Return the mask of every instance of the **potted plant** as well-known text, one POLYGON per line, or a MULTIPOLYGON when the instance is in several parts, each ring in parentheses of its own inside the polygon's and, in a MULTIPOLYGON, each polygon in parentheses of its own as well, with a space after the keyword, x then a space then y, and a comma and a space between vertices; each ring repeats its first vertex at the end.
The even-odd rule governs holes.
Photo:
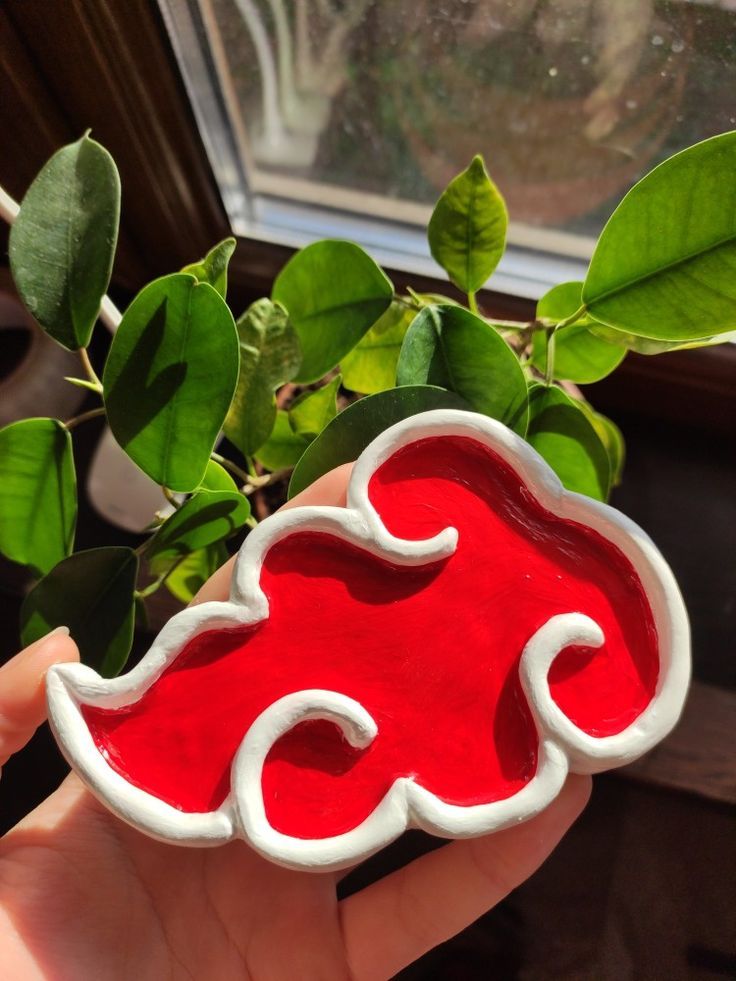
POLYGON ((568 488, 605 502, 622 475, 625 445, 615 423, 596 412, 576 388, 612 373, 630 349, 650 354, 724 341, 735 325, 733 270, 736 235, 725 179, 736 157, 736 133, 727 133, 695 145, 660 164, 625 196, 601 234, 584 283, 561 283, 540 299, 532 322, 498 321, 479 308, 477 295, 504 253, 507 209, 479 156, 449 184, 436 205, 428 230, 431 253, 467 298, 466 306, 443 296, 396 292, 387 274, 356 244, 328 239, 296 252, 275 280, 272 295, 233 315, 226 302, 227 268, 235 240, 220 242, 205 258, 144 286, 119 319, 106 296, 116 245, 120 200, 118 173, 109 154, 88 135, 59 151, 44 167, 25 196, 11 232, 10 259, 17 292, 44 331, 63 348, 78 352, 83 372, 67 380, 94 393, 100 404, 72 419, 28 418, 0 429, 0 552, 28 569, 33 582, 22 608, 22 637, 27 643, 59 624, 68 624, 87 662, 109 677, 123 669, 147 598, 163 586, 185 604, 226 556, 225 542, 254 526, 261 515, 335 466, 353 459, 386 426, 425 409, 460 405, 499 420, 524 437, 547 461, 568 488), (161 489, 161 505, 137 548, 104 546, 75 552, 76 490, 73 443, 75 427, 103 414, 121 450, 161 489), (102 307, 103 316, 119 321, 105 365, 92 366, 87 347, 102 307), (222 430, 227 442, 215 449, 222 430))

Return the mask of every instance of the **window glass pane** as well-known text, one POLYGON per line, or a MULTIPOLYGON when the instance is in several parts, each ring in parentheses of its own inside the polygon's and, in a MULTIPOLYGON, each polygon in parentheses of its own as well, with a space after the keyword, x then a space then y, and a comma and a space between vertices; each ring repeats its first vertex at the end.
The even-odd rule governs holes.
POLYGON ((215 162, 237 228, 253 231, 259 224, 294 232, 311 227, 318 208, 328 215, 326 227, 340 233, 343 219, 363 224, 362 239, 381 238, 380 221, 401 224, 408 239, 393 248, 410 251, 411 230, 426 223, 430 207, 445 184, 479 151, 507 199, 512 220, 511 242, 540 253, 583 260, 613 207, 636 179, 675 150, 736 126, 736 0, 363 0, 162 0, 210 148, 220 145, 215 162))

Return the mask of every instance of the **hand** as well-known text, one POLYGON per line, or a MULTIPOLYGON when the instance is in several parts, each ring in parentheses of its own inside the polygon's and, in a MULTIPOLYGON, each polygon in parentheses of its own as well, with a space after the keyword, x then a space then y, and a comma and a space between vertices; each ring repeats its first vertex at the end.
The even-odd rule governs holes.
MULTIPOLYGON (((529 876, 545 860, 583 808, 590 793, 590 778, 571 775, 559 797, 536 819, 488 837, 450 843, 338 903, 336 896, 337 875, 294 872, 269 864, 240 840, 214 849, 192 849, 156 842, 121 822, 96 801, 72 773, 59 789, 0 840, 0 962, 4 980, 21 981, 44 978, 56 981, 159 981, 164 978, 253 979, 384 979, 467 926, 529 876)), ((0 670, 0 764, 22 747, 45 717, 43 674, 51 663, 78 658, 76 645, 58 630, 20 653, 0 670)), ((348 466, 323 477, 289 504, 344 504, 348 466)), ((228 563, 210 579, 194 602, 226 598, 232 565, 228 563)))

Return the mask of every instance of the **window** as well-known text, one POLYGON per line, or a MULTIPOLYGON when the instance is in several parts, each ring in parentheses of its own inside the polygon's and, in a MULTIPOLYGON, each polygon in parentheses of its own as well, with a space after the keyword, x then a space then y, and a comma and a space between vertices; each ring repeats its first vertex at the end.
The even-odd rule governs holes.
POLYGON ((480 151, 508 201, 512 221, 509 250, 493 282, 498 289, 534 298, 548 285, 582 275, 596 236, 616 203, 637 178, 674 151, 736 125, 736 1, 725 0, 404 0, 160 0, 235 232, 295 246, 321 236, 352 237, 389 266, 434 274, 423 233, 434 200, 446 182, 480 151))

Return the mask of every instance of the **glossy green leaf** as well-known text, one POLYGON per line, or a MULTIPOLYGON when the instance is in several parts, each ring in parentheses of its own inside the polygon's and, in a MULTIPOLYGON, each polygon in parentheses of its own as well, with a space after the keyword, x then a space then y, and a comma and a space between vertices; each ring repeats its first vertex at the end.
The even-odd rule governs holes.
POLYGON ((288 412, 279 409, 271 435, 255 454, 255 458, 267 469, 273 472, 279 470, 291 468, 296 464, 310 443, 310 439, 294 432, 289 421, 288 412))
POLYGON ((109 153, 100 144, 86 136, 60 149, 44 166, 26 193, 17 218, 10 231, 9 252, 12 274, 18 292, 26 307, 47 333, 60 344, 71 350, 87 346, 110 280, 118 232, 120 205, 120 183, 117 169, 109 153))
POLYGON ((416 316, 407 333, 401 351, 397 368, 397 384, 401 386, 429 384, 445 388, 458 394, 476 411, 501 421, 522 435, 526 432, 528 417, 527 385, 516 356, 497 332, 480 317, 459 306, 444 305, 427 307, 416 316))
POLYGON ((605 325, 593 322, 590 329, 596 335, 612 344, 617 344, 628 350, 647 356, 657 355, 680 350, 692 349, 736 342, 736 330, 720 334, 714 337, 703 338, 689 342, 658 340, 638 336, 614 329, 605 325))
POLYGON ((184 274, 174 274, 160 278, 144 288, 128 307, 112 343, 103 375, 104 396, 109 424, 115 438, 131 459, 153 480, 176 491, 187 492, 198 486, 204 475, 215 442, 229 408, 238 377, 238 339, 233 318, 225 302, 213 287, 184 274))
POLYGON ((205 583, 228 559, 228 551, 222 543, 217 543, 192 552, 179 562, 165 581, 165 585, 171 594, 183 603, 189 603, 205 583))
POLYGON ((219 541, 224 541, 242 527, 250 515, 250 503, 240 492, 204 490, 193 495, 159 527, 148 543, 146 553, 153 571, 161 573, 176 558, 219 541))
POLYGON ((393 387, 395 383, 397 365, 402 343, 409 326, 417 314, 417 310, 408 307, 402 303, 394 302, 348 354, 340 362, 344 387, 352 391, 364 394, 373 394, 393 387))
POLYGON ((341 376, 337 375, 322 388, 304 393, 295 400, 289 410, 289 422, 294 432, 311 440, 322 431, 325 427, 337 414, 337 396, 342 380, 341 376))
POLYGON ((282 308, 265 297, 253 303, 237 322, 240 351, 240 369, 237 388, 223 428, 228 438, 244 455, 250 456, 267 440, 273 429, 276 417, 275 389, 293 378, 301 364, 301 350, 298 336, 282 308))
POLYGON ((609 460, 611 483, 612 488, 620 485, 622 478, 625 461, 625 443, 623 435, 617 425, 603 414, 596 412, 588 403, 575 403, 581 406, 602 442, 606 450, 609 460))
MULTIPOLYGON (((553 326, 569 318, 581 308, 583 283, 579 281, 571 281, 559 284, 547 291, 537 303, 536 312, 536 318, 549 326, 553 326)), ((576 320, 576 324, 586 324, 593 321, 588 313, 584 313, 576 320)))
POLYGON ((599 238, 583 288, 583 300, 595 318, 612 327, 640 336, 664 340, 687 341, 713 336, 736 328, 736 181, 736 133, 732 132, 710 138, 664 161, 629 191, 612 215, 599 238))
POLYGON ((320 476, 343 463, 355 460, 362 451, 373 439, 390 426, 417 413, 442 408, 469 409, 468 404, 456 394, 436 387, 419 385, 402 387, 368 396, 350 405, 340 413, 308 447, 294 469, 289 486, 289 498, 299 493, 320 476))
MULTIPOLYGON (((585 315, 578 321, 555 332, 554 379, 564 379, 583 384, 593 383, 607 376, 618 366, 625 356, 625 349, 598 336, 590 330, 591 318, 585 315)), ((570 317, 581 307, 581 282, 569 282, 552 288, 537 304, 536 319, 558 323, 570 317)), ((547 356, 547 341, 543 331, 538 331, 533 335, 531 362, 542 374, 546 374, 547 356)))
POLYGON ((296 380, 303 383, 312 383, 333 369, 389 307, 393 297, 393 286, 379 266, 356 244, 337 240, 323 240, 308 246, 295 254, 280 273, 274 283, 272 298, 284 306, 299 336, 303 359, 296 380))
POLYGON ((80 650, 82 662, 92 667, 104 677, 112 677, 118 674, 125 664, 131 647, 135 615, 134 594, 138 565, 138 558, 131 549, 124 547, 105 547, 78 552, 62 560, 29 592, 21 608, 21 633, 23 645, 27 645, 38 639, 57 626, 67 625, 80 650))
POLYGON ((202 260, 190 264, 184 267, 180 272, 192 275, 200 282, 210 284, 225 299, 227 291, 227 277, 228 265, 236 246, 236 239, 231 237, 222 241, 212 248, 202 260))
POLYGON ((429 245, 432 256, 447 273, 454 284, 465 293, 472 293, 480 289, 495 269, 504 252, 508 218, 507 210, 503 198, 486 171, 482 156, 475 156, 468 168, 452 180, 439 199, 431 217, 428 228, 429 245))
POLYGON ((611 480, 609 458, 604 445, 580 404, 569 397, 558 388, 537 384, 530 387, 530 420, 526 439, 554 470, 566 488, 602 501, 607 500, 611 480))
POLYGON ((70 433, 55 419, 35 418, 13 423, 0 430, 0 552, 13 561, 29 566, 36 575, 42 575, 72 551, 77 512, 76 481, 70 433))
POLYGON ((197 491, 226 491, 238 493, 238 488, 233 478, 227 470, 214 460, 209 460, 207 466, 206 471, 197 491))

